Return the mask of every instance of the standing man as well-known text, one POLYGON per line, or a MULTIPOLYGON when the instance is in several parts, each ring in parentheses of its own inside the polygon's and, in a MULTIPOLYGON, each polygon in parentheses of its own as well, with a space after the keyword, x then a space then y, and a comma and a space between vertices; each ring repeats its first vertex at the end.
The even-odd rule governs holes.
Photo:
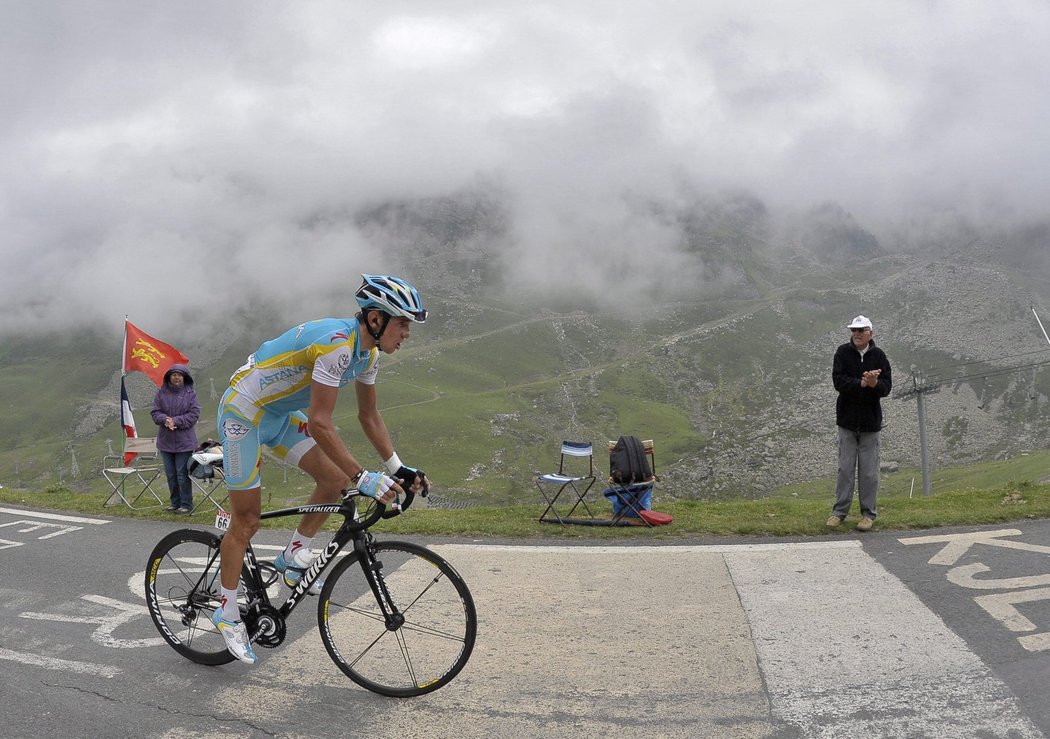
MULTIPOLYGON (((256 660, 237 603, 239 577, 248 543, 259 527, 261 508, 260 448, 267 445, 277 457, 302 469, 317 483, 308 503, 336 503, 342 490, 354 484, 361 493, 389 505, 404 488, 419 492, 430 488, 424 473, 403 464, 394 450, 390 434, 378 410, 375 384, 381 353, 392 354, 409 339, 412 323, 423 324, 428 314, 415 288, 398 277, 365 274, 355 297, 360 310, 353 318, 332 318, 306 322, 261 345, 234 374, 218 408, 218 430, 223 443, 224 467, 232 518, 220 548, 220 603, 211 620, 225 640, 228 650, 238 659, 252 665, 256 660), (333 418, 339 389, 353 381, 361 427, 387 469, 383 472, 368 472, 349 450, 337 432, 333 418)), ((285 550, 273 562, 289 587, 295 587, 314 559, 309 545, 328 517, 327 513, 305 514, 285 550)))
POLYGON ((840 526, 848 515, 853 500, 855 483, 859 483, 861 518, 856 527, 857 531, 870 531, 877 516, 876 503, 879 481, 880 455, 880 433, 882 426, 881 398, 890 395, 892 384, 890 363, 885 353, 874 344, 872 321, 863 315, 858 315, 847 326, 851 333, 851 340, 839 346, 833 360, 833 385, 837 392, 836 417, 838 436, 838 467, 835 504, 826 525, 832 528, 840 526))

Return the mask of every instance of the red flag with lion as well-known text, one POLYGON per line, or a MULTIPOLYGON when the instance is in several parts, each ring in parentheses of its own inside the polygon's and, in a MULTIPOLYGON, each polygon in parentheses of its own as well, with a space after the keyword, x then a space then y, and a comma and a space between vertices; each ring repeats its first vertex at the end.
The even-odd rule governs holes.
POLYGON ((153 338, 126 320, 126 327, 123 368, 124 373, 138 371, 145 373, 158 387, 162 385, 164 375, 173 364, 189 364, 189 358, 171 345, 153 338))

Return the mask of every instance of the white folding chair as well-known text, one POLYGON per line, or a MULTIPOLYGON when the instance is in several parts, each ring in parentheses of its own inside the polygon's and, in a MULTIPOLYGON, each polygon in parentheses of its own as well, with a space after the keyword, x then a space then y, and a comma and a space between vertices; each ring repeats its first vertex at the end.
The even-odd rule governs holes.
POLYGON ((163 501, 151 487, 164 470, 157 457, 156 438, 131 437, 125 440, 124 453, 135 452, 137 456, 128 464, 124 464, 124 454, 105 457, 103 465, 103 476, 111 486, 111 492, 103 505, 115 505, 118 499, 130 508, 135 509, 138 502, 145 494, 151 496, 155 501, 139 507, 153 507, 163 505, 163 501))
POLYGON ((593 472, 593 448, 590 442, 563 441, 558 471, 554 473, 541 474, 535 478, 536 485, 547 504, 546 508, 540 516, 539 521, 543 522, 567 524, 585 522, 571 517, 581 504, 589 517, 586 522, 593 520, 594 516, 585 499, 596 478, 593 472), (560 497, 566 490, 570 490, 573 499, 571 507, 564 516, 557 511, 556 504, 560 497), (582 474, 585 459, 587 474, 582 474))

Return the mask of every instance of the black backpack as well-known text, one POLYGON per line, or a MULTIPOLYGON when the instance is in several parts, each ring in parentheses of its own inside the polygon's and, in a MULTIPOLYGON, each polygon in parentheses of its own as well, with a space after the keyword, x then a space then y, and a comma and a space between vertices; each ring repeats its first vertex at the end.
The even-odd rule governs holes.
POLYGON ((645 453, 643 443, 637 436, 629 435, 621 435, 610 452, 610 477, 614 482, 624 485, 649 481, 654 476, 645 453))

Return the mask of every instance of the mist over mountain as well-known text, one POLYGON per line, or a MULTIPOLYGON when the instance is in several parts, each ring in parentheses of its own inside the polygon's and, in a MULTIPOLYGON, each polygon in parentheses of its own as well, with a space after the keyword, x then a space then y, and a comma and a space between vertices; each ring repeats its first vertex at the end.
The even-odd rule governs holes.
MULTIPOLYGON (((629 432, 656 439, 667 494, 691 498, 764 495, 783 485, 834 473, 834 394, 830 381, 831 356, 848 335, 843 326, 857 312, 874 318, 877 343, 887 351, 894 366, 895 393, 885 401, 884 464, 916 467, 919 455, 915 400, 900 400, 911 387, 937 385, 928 398, 930 449, 935 466, 972 462, 1046 446, 1050 351, 1031 311, 1050 304, 1050 284, 1036 267, 1046 252, 1046 229, 1038 223, 1008 230, 955 222, 943 232, 964 242, 883 243, 843 208, 830 202, 781 219, 756 196, 737 191, 695 200, 632 205, 660 228, 666 240, 655 250, 639 242, 636 261, 604 258, 597 249, 587 282, 552 257, 534 268, 548 275, 541 283, 525 283, 506 255, 513 251, 515 208, 498 190, 475 189, 437 198, 393 201, 350 213, 319 215, 316 222, 346 219, 394 264, 410 266, 433 316, 387 364, 380 387, 393 427, 418 426, 408 437, 428 438, 426 466, 439 471, 448 494, 489 499, 500 489, 522 490, 561 438, 605 439, 629 432), (420 398, 399 396, 407 387, 419 388, 420 398), (459 392, 472 398, 469 407, 453 399, 459 392)), ((10 480, 14 462, 30 444, 59 467, 71 448, 97 449, 116 436, 120 324, 105 333, 64 333, 8 339, 0 365, 19 380, 3 400, 8 410, 0 472, 10 480), (42 412, 48 403, 20 373, 42 355, 91 379, 76 402, 42 412), (33 427, 24 420, 49 414, 50 428, 33 427)), ((163 332, 131 319, 189 353, 205 410, 204 435, 228 376, 259 342, 314 314, 293 316, 294 303, 259 299, 224 315, 201 315, 199 326, 163 332)), ((353 274, 346 289, 320 295, 332 315, 351 315, 353 274)), ((148 380, 131 374, 128 383, 142 423, 153 393, 148 380)), ((54 473, 46 461, 37 467, 41 480, 54 473)), ((343 427, 353 433, 352 414, 343 427)))

